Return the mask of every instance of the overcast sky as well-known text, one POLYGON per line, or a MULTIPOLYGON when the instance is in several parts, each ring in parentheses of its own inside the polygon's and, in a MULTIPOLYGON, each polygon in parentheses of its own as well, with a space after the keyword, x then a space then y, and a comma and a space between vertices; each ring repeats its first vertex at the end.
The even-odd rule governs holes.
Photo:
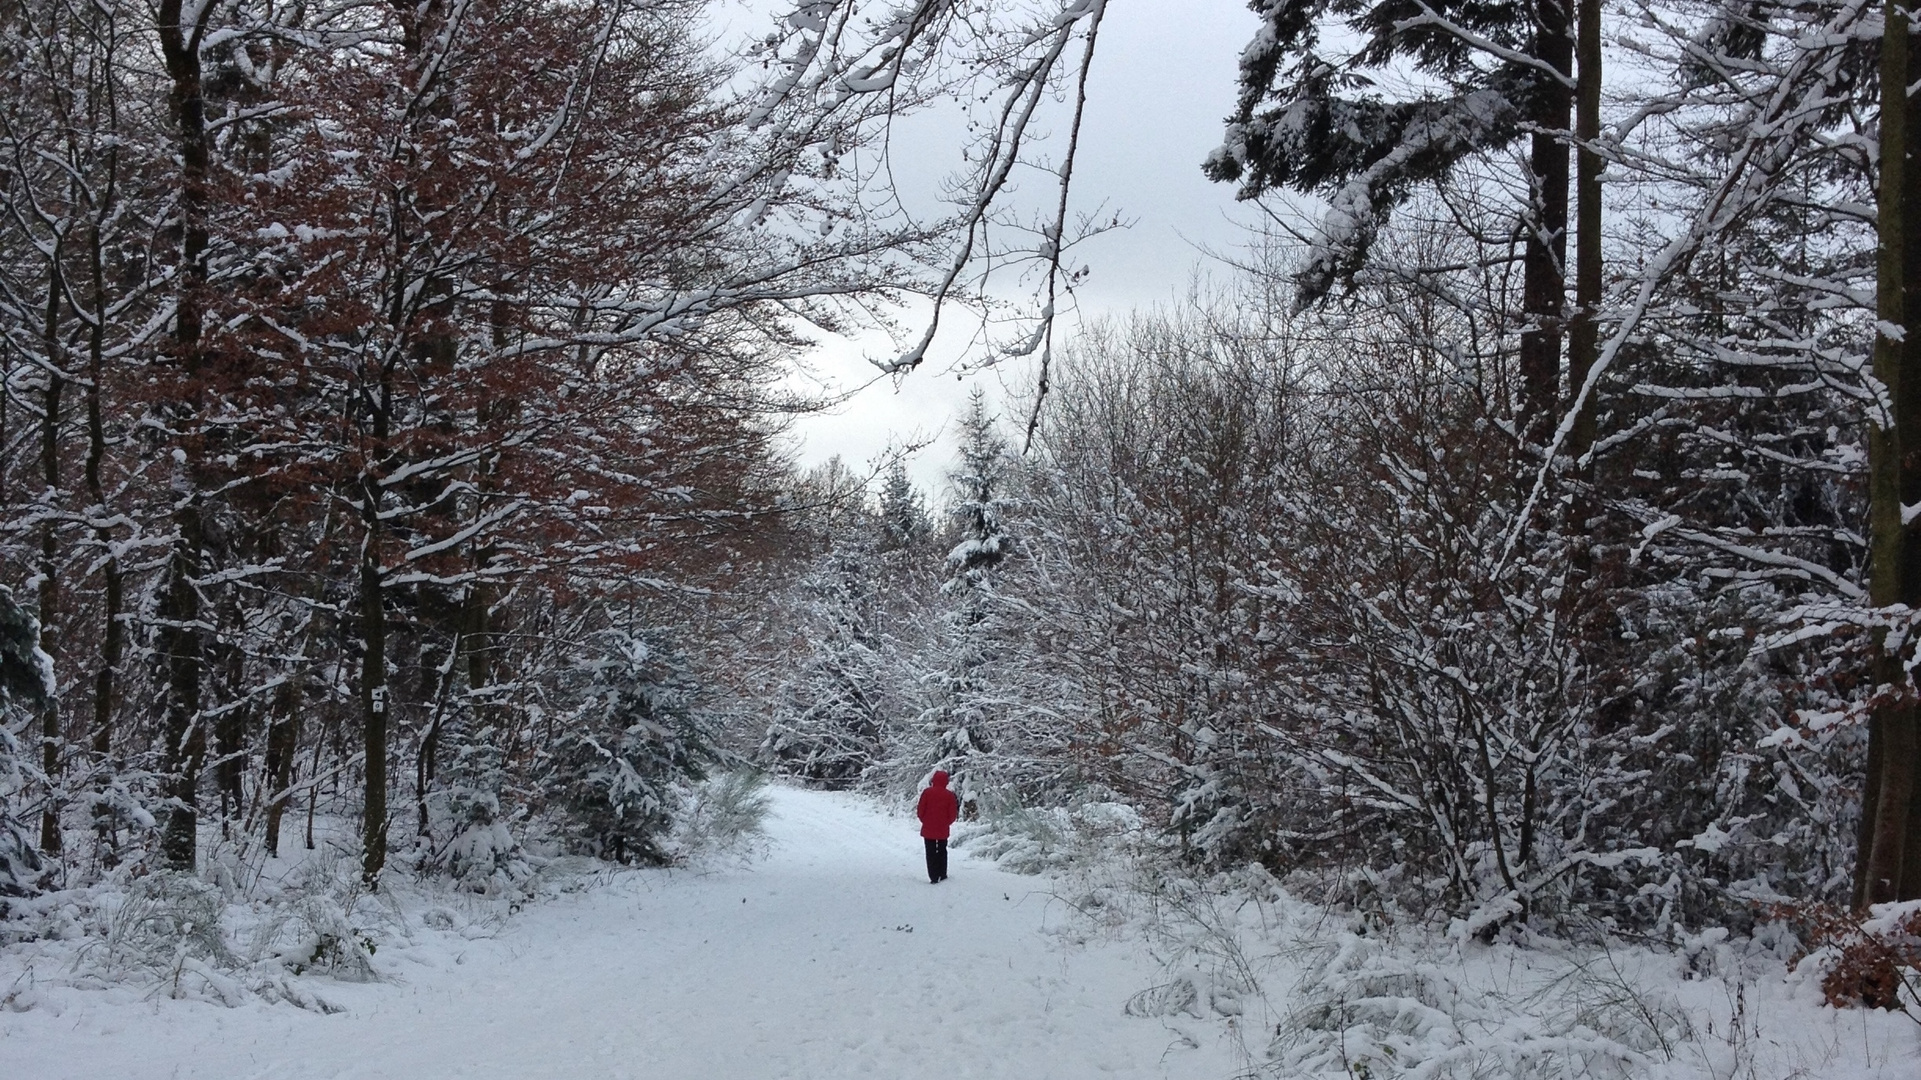
MULTIPOLYGON (((1194 271, 1206 261, 1201 249, 1230 250, 1246 241, 1240 224, 1253 216, 1234 202, 1232 186, 1209 183, 1199 165, 1221 137, 1223 119, 1232 107, 1237 58, 1253 33, 1255 19, 1242 0, 1112 0, 1102 27, 1074 179, 1073 208, 1090 213, 1101 206, 1134 221, 1133 227, 1095 237, 1077 251, 1093 272, 1080 291, 1082 317, 1170 300, 1184 291, 1194 271)), ((795 425, 798 457, 809 464, 838 454, 858 469, 896 443, 951 431, 950 419, 977 382, 996 398, 1030 376, 1025 367, 955 378, 950 351, 893 385, 887 380, 867 387, 835 414, 803 418, 795 425)), ((885 341, 853 342, 825 342, 809 360, 817 376, 840 388, 857 386, 875 377, 863 354, 887 353, 885 341)), ((952 445, 945 438, 919 453, 909 467, 919 484, 935 489, 951 457, 952 445)), ((964 324, 952 338, 965 338, 964 324)), ((1072 335, 1073 318, 1062 328, 1072 335)))

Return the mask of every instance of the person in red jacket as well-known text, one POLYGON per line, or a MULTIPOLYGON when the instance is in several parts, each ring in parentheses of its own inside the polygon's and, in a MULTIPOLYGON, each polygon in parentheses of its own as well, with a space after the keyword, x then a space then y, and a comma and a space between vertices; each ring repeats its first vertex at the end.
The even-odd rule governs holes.
POLYGON ((919 794, 917 813, 925 846, 928 872, 931 883, 939 883, 947 878, 947 845, 951 827, 959 815, 959 801, 955 793, 948 789, 949 773, 937 769, 932 775, 930 785, 919 794))

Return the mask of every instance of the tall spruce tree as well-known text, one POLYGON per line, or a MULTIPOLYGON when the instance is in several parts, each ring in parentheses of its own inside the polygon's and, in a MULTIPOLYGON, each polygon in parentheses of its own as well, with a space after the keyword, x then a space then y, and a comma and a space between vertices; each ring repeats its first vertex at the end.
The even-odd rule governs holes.
POLYGON ((949 477, 952 490, 949 514, 954 544, 947 557, 948 579, 942 587, 950 605, 945 616, 931 717, 937 766, 953 774, 955 790, 965 805, 979 794, 980 770, 976 757, 993 751, 996 716, 1003 711, 990 674, 1001 642, 994 610, 994 573, 1015 549, 1005 516, 1011 504, 1012 465, 1008 446, 988 408, 984 394, 977 387, 961 420, 959 458, 949 477))
POLYGON ((987 590, 990 575, 1014 549, 1006 528, 1005 513, 1011 504, 1009 488, 1012 478, 1009 448, 987 406, 984 393, 976 387, 961 422, 959 459, 949 478, 954 498, 950 512, 957 542, 947 559, 951 576, 946 589, 959 595, 987 590))
POLYGON ((875 537, 857 521, 850 534, 837 540, 801 584, 798 617, 802 657, 780 688, 774 714, 759 751, 761 759, 785 772, 836 789, 858 782, 879 760, 885 726, 883 664, 877 624, 879 575, 875 537))
POLYGON ((904 462, 897 458, 886 469, 879 498, 879 549, 882 553, 912 548, 926 542, 933 534, 933 524, 921 495, 909 479, 904 462))
POLYGON ((1513 229, 1522 249, 1522 329, 1518 358, 1521 392, 1519 430, 1530 444, 1545 445, 1554 429, 1566 295, 1565 259, 1569 196, 1569 131, 1574 97, 1572 12, 1569 0, 1374 0, 1250 0, 1263 25, 1241 59, 1239 100, 1222 144, 1204 164, 1210 179, 1239 182, 1242 199, 1282 190, 1320 195, 1329 202, 1318 240, 1296 278, 1303 302, 1318 301, 1361 269, 1392 212, 1419 190, 1446 183, 1466 160, 1527 140, 1527 191, 1513 229), (1394 98, 1381 90, 1395 71, 1412 67, 1424 83, 1419 90, 1394 98))

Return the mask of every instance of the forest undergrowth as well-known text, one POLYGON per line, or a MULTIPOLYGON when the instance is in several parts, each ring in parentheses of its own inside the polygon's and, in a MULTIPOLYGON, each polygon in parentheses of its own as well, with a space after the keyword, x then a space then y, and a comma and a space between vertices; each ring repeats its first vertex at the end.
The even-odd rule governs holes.
MULTIPOLYGON (((1597 926, 1580 935, 1545 935, 1511 923, 1494 936, 1475 933, 1467 921, 1402 910, 1377 891, 1372 904, 1357 904, 1355 883, 1306 872, 1279 879, 1259 865, 1199 876, 1177 851, 1105 803, 1073 811, 1035 812, 1003 808, 963 827, 958 847, 1016 872, 1049 874, 1059 911, 1053 932, 1069 948, 1096 940, 1134 942, 1154 959, 1160 976, 1127 999, 1126 1014, 1161 1021, 1176 1044, 1194 1047, 1225 1040, 1235 1045, 1246 1078, 1670 1078, 1674 1080, 1790 1080, 1796 1077, 1870 1075, 1906 1060, 1921 1025, 1921 1001, 1911 965, 1891 1008, 1835 1010, 1829 990, 1844 953, 1787 911, 1776 911, 1742 935, 1720 928, 1674 932, 1670 941, 1626 940, 1597 926)), ((1921 902, 1877 907, 1866 932, 1914 945, 1899 924, 1921 913, 1921 902)))
MULTIPOLYGON (((141 997, 197 1000, 232 1007, 251 1002, 280 1003, 327 1014, 338 1010, 330 985, 387 980, 396 952, 497 936, 525 907, 609 886, 633 869, 606 860, 564 852, 562 845, 530 840, 486 876, 450 877, 431 860, 395 860, 375 892, 359 874, 360 854, 352 821, 327 818, 316 823, 314 847, 271 858, 258 848, 205 838, 202 864, 195 872, 133 868, 106 872, 79 888, 55 890, 15 902, 0 943, 15 974, 0 990, 0 1009, 20 1011, 42 1006, 47 986, 116 991, 141 997)), ((739 771, 683 787, 675 825, 664 844, 668 866, 698 871, 752 861, 766 854, 764 779, 739 771)))

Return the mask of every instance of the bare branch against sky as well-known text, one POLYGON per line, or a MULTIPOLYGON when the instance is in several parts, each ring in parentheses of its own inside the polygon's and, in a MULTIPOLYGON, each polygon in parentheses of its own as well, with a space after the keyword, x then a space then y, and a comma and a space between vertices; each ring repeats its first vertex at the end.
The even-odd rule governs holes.
MULTIPOLYGON (((1253 16, 1236 0, 1183 4, 1133 1, 1114 5, 1102 27, 1075 169, 1070 216, 1120 217, 1129 227, 1094 236, 1077 249, 1074 261, 1089 268, 1060 327, 1070 335, 1083 318, 1168 299, 1182 292, 1207 262, 1206 252, 1239 246, 1252 214, 1234 202, 1232 188, 1208 182, 1199 165, 1220 139, 1222 123, 1233 105, 1235 62, 1253 27, 1253 16)), ((943 429, 978 381, 999 401, 1032 377, 1027 362, 1006 363, 992 371, 956 377, 970 336, 964 321, 945 334, 921 369, 901 379, 877 378, 870 360, 891 347, 879 332, 855 340, 826 336, 809 359, 811 371, 802 377, 810 389, 861 390, 836 411, 801 418, 795 429, 800 457, 810 463, 835 455, 859 465, 897 444, 940 438, 909 466, 917 481, 930 485, 939 478, 951 447, 943 429)), ((958 109, 915 117, 895 131, 894 155, 898 181, 933 203, 943 178, 962 166, 963 119, 958 109)), ((1031 172, 1019 180, 1016 202, 1039 215, 1057 193, 1049 176, 1031 172)), ((1042 132, 1063 142, 1069 111, 1063 103, 1042 125, 1042 132)), ((903 321, 915 329, 926 312, 913 309, 903 321)))

